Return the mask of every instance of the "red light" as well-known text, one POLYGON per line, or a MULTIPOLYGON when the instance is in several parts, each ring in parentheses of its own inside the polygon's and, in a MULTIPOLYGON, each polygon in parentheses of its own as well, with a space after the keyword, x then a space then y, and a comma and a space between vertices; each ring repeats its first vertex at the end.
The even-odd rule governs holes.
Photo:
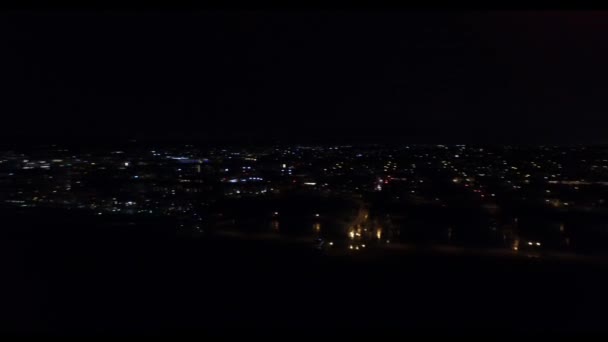
POLYGON ((387 184, 388 184, 388 180, 385 180, 384 183, 387 184))

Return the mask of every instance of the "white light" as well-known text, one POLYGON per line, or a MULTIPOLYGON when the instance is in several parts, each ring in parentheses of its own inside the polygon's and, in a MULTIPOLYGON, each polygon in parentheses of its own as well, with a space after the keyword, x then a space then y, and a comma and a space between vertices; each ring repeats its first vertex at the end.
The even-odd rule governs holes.
POLYGON ((332 246, 333 246, 334 243, 333 242, 329 242, 329 245, 332 246))
POLYGON ((362 244, 361 247, 365 248, 367 246, 364 244, 362 244))
POLYGON ((528 242, 528 245, 533 245, 533 242, 528 242))
POLYGON ((125 162, 124 165, 126 167, 130 166, 129 165, 129 162, 125 162))
POLYGON ((540 242, 536 242, 536 245, 539 246, 542 244, 540 242))
POLYGON ((282 164, 282 168, 285 169, 286 168, 286 164, 282 164))
POLYGON ((319 217, 320 216, 317 212, 317 214, 315 214, 315 217, 319 217))
POLYGON ((306 182, 302 184, 307 185, 313 186, 317 184, 314 182, 306 182))
POLYGON ((351 245, 349 245, 349 249, 353 249, 354 247, 351 245))

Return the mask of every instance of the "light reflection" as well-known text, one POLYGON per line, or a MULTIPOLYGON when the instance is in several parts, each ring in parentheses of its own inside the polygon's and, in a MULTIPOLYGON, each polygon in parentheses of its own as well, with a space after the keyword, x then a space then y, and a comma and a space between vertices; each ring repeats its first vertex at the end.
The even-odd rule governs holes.
POLYGON ((313 224, 313 230, 318 233, 319 231, 320 233, 321 228, 321 224, 317 222, 313 224))
POLYGON ((272 230, 278 232, 279 230, 279 221, 277 220, 272 220, 271 222, 271 226, 272 230))
POLYGON ((519 247, 519 243, 520 243, 519 239, 515 239, 513 243, 513 247, 512 247, 514 251, 518 251, 519 247))

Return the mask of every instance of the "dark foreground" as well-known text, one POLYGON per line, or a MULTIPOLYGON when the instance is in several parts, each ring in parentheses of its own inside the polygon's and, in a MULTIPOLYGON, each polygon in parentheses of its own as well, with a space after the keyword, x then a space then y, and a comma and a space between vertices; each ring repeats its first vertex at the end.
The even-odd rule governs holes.
POLYGON ((0 264, 2 268, 2 301, 0 322, 5 333, 64 334, 189 334, 224 328, 295 328, 298 332, 315 334, 323 328, 349 328, 351 332, 366 328, 424 332, 541 331, 601 331, 605 329, 608 283, 606 266, 575 261, 552 261, 535 258, 486 257, 458 255, 436 255, 427 253, 361 254, 353 256, 331 256, 320 254, 307 245, 265 241, 177 238, 169 232, 142 227, 123 229, 56 227, 58 221, 50 222, 40 219, 18 222, 17 217, 6 217, 10 227, 3 230, 0 246, 0 264))

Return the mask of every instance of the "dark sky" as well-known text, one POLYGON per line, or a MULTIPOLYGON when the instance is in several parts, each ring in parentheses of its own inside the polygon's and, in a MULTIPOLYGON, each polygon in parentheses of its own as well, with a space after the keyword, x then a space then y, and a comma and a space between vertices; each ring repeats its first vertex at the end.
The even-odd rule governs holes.
POLYGON ((101 12, 5 13, 0 15, 0 108, 3 120, 0 132, 4 139, 19 141, 31 139, 108 140, 131 138, 162 140, 181 139, 277 139, 285 141, 314 139, 391 140, 411 142, 581 142, 608 143, 608 39, 608 13, 568 12, 363 12, 273 12, 137 13, 101 12))

